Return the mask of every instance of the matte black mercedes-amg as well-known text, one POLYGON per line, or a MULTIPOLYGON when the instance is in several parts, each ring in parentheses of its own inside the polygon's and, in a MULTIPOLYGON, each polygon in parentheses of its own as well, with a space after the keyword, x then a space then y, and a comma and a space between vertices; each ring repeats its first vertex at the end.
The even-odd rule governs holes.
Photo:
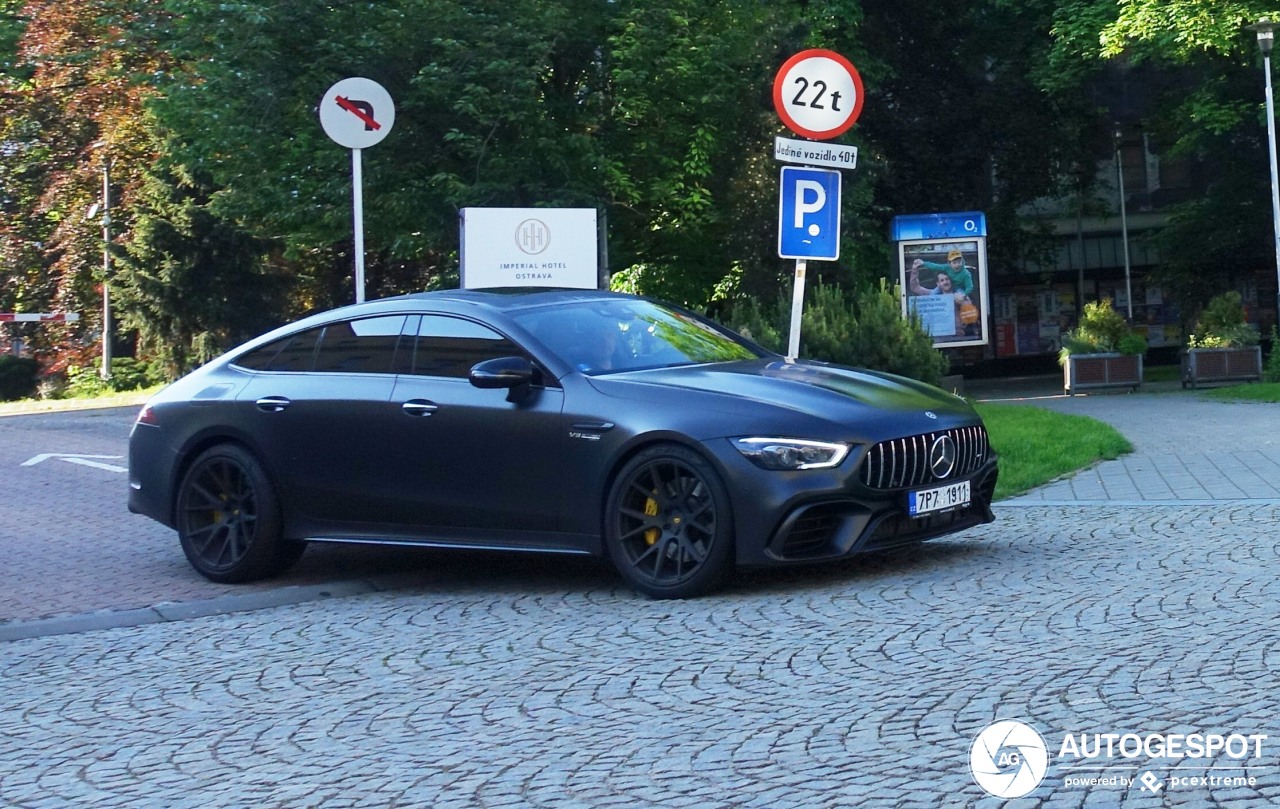
POLYGON ((989 522, 998 463, 978 414, 961 398, 901 377, 780 357, 687 310, 642 298, 600 291, 453 291, 393 297, 321 313, 252 340, 162 390, 141 410, 131 435, 129 508, 176 529, 186 556, 200 573, 217 582, 240 582, 280 573, 298 559, 309 540, 607 555, 631 586, 653 597, 687 597, 711 589, 730 566, 811 563, 934 538, 989 522))

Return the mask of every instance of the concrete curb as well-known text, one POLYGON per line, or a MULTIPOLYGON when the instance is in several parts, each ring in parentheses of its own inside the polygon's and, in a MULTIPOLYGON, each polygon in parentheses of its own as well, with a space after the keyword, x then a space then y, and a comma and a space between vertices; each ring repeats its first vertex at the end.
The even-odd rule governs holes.
POLYGON ((154 390, 144 393, 136 392, 91 399, 58 399, 0 403, 0 417, 60 412, 105 409, 142 405, 154 394, 154 390))
POLYGON ((162 602, 149 607, 121 610, 111 610, 34 620, 0 623, 0 642, 181 621, 220 615, 252 611, 393 590, 406 586, 410 580, 403 574, 390 574, 385 576, 362 580, 344 581, 313 585, 283 587, 278 589, 185 602, 162 602))

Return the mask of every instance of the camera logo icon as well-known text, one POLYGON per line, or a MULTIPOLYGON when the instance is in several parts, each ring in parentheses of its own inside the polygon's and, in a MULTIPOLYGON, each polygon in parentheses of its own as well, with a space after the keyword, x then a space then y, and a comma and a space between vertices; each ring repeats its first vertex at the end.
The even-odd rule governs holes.
POLYGON ((970 749, 970 769, 977 784, 986 792, 995 797, 1009 799, 1024 797, 1038 787, 1047 773, 1048 753, 1046 744, 1038 731, 1026 724, 1015 720, 1000 720, 984 728, 975 738, 970 749))

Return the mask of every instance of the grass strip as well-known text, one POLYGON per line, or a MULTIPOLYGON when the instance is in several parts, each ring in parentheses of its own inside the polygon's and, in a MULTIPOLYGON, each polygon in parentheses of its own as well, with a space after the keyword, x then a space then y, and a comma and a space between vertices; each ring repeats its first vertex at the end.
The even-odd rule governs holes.
POLYGON ((1206 397, 1226 401, 1248 401, 1270 403, 1280 402, 1280 383, 1248 383, 1204 390, 1200 394, 1206 397))
POLYGON ((1059 413, 1032 406, 988 403, 979 403, 974 405, 985 421, 992 445, 1000 456, 1000 474, 995 496, 997 500, 1007 498, 1105 460, 1112 460, 1133 451, 1132 445, 1113 427, 1090 417, 1059 413))

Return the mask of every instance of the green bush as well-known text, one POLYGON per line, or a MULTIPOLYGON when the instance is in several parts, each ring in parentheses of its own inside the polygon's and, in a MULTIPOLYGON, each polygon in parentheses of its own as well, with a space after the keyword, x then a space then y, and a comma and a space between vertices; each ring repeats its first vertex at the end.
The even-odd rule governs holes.
POLYGON ((1078 328, 1061 335, 1062 348, 1059 355, 1059 364, 1065 364, 1067 356, 1074 354, 1104 353, 1145 354, 1147 343, 1143 336, 1133 331, 1120 313, 1115 310, 1108 299, 1085 304, 1078 328))
POLYGON ((164 381, 164 377, 150 364, 131 358, 113 358, 111 365, 112 377, 105 380, 101 378, 98 368, 85 366, 69 366, 67 370, 67 382, 62 396, 69 398, 91 398, 119 392, 125 392, 142 389, 164 381))
POLYGON ((1146 338, 1135 332, 1131 331, 1124 334, 1117 343, 1116 348, 1117 353, 1132 355, 1145 354, 1148 347, 1146 338))
POLYGON ((1258 334, 1247 323, 1242 297, 1239 292, 1231 291, 1213 297, 1204 308, 1188 341, 1188 348, 1225 348, 1248 347, 1257 345, 1259 341, 1258 334))
POLYGON ((1280 382, 1280 333, 1277 332, 1277 328, 1273 325, 1271 333, 1271 343, 1270 352, 1263 373, 1263 381, 1271 383, 1280 382))
POLYGON ((39 364, 35 359, 6 354, 0 356, 0 401, 10 401, 30 397, 36 392, 39 364))
MULTIPOLYGON (((896 288, 881 280, 878 288, 868 286, 848 295, 839 287, 816 284, 807 293, 802 323, 800 352, 803 356, 839 364, 889 372, 937 385, 950 366, 948 358, 932 346, 932 339, 921 327, 917 318, 904 319, 896 288)), ((729 317, 730 325, 770 350, 785 353, 790 330, 791 296, 782 294, 772 306, 762 306, 752 298, 738 301, 729 317)))

